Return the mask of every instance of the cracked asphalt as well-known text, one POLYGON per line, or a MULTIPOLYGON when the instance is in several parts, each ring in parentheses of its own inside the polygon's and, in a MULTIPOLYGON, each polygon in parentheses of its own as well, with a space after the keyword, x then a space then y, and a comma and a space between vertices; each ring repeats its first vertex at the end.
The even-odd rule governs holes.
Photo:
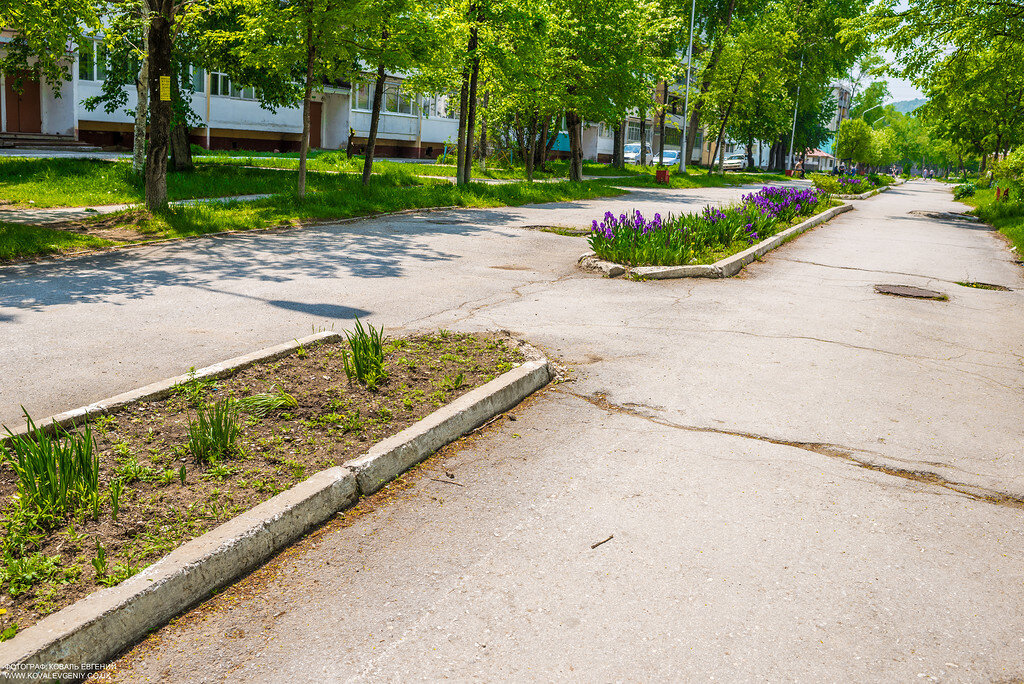
POLYGON ((511 330, 543 348, 567 369, 565 377, 484 430, 443 450, 400 484, 335 521, 143 643, 114 664, 118 681, 699 680, 752 681, 1017 681, 1024 677, 1024 470, 1021 459, 1024 369, 1024 276, 999 235, 970 222, 908 213, 963 210, 940 184, 917 182, 884 193, 771 253, 733 279, 636 282, 604 279, 573 270, 585 241, 524 228, 541 225, 585 225, 605 211, 639 206, 647 213, 729 200, 738 190, 645 191, 612 200, 530 208, 447 212, 288 233, 242 236, 0 271, 1 417, 10 421, 18 400, 42 413, 68 408, 175 373, 363 315, 392 329, 511 330), (874 293, 874 284, 906 284, 940 290, 950 301, 911 300, 874 293), (967 280, 1005 285, 1009 293, 962 287, 967 280), (447 470, 463 487, 429 479, 447 470))

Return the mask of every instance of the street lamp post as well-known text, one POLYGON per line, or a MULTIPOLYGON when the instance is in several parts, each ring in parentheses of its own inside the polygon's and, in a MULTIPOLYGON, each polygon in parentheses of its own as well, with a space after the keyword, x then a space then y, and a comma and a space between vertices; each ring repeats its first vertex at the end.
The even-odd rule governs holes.
POLYGON ((695 4, 696 0, 692 0, 690 31, 687 55, 687 71, 685 84, 684 107, 684 117, 680 148, 679 161, 679 169, 681 173, 686 173, 686 154, 688 123, 688 104, 691 75, 692 47, 695 12, 695 4))

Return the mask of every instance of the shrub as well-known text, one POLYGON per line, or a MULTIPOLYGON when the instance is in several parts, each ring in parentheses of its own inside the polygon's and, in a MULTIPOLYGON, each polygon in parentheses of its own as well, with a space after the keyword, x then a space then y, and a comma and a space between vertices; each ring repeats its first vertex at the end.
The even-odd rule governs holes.
POLYGON ((355 320, 355 328, 354 332, 344 331, 350 348, 342 352, 342 358, 345 371, 350 382, 354 379, 372 389, 376 387, 382 379, 386 377, 383 367, 384 351, 384 340, 383 329, 375 329, 371 324, 364 328, 357 316, 355 320))
POLYGON ((19 496, 22 504, 35 511, 59 517, 78 510, 83 505, 91 507, 94 515, 98 514, 99 498, 99 458, 88 422, 81 434, 56 427, 52 435, 36 425, 25 411, 29 435, 15 437, 8 428, 8 446, 0 445, 0 453, 17 475, 19 496))
POLYGON ((974 184, 969 182, 958 185, 954 188, 953 195, 955 200, 960 200, 965 198, 974 196, 976 189, 974 184))
POLYGON ((236 443, 241 431, 238 421, 238 406, 232 398, 224 398, 206 409, 201 408, 197 410, 197 416, 195 421, 190 420, 188 428, 188 440, 189 450, 196 459, 208 463, 213 462, 236 451, 236 443))

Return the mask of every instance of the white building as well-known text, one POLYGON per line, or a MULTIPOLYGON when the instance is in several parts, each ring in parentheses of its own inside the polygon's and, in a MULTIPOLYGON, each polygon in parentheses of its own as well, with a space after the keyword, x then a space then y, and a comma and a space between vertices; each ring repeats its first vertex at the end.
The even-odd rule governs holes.
MULTIPOLYGON (((80 141, 102 146, 132 146, 136 89, 128 86, 128 105, 109 114, 100 107, 90 111, 82 104, 87 98, 100 95, 106 72, 102 43, 94 40, 75 53, 71 80, 61 83, 56 93, 50 85, 25 78, 21 94, 14 90, 11 79, 0 74, 0 132, 8 142, 29 136, 80 141)), ((233 149, 294 151, 299 149, 302 130, 302 107, 281 108, 272 112, 260 106, 252 89, 233 84, 227 74, 195 70, 192 81, 191 106, 201 124, 191 130, 190 141, 208 149, 233 149)), ((403 92, 401 76, 388 76, 375 151, 380 156, 415 157, 435 157, 442 153, 446 143, 458 139, 458 118, 448 113, 448 98, 426 98, 403 92)), ((352 128, 356 150, 361 152, 369 131, 372 82, 362 85, 343 83, 326 86, 315 93, 311 114, 311 148, 345 149, 352 128)))

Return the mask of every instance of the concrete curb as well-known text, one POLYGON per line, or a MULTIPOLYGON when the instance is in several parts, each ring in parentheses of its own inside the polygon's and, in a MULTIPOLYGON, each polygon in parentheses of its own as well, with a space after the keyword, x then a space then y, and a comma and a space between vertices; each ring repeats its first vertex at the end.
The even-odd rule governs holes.
MULTIPOLYGON (((173 377, 81 407, 34 422, 39 427, 51 432, 56 427, 65 427, 82 422, 89 416, 101 415, 138 401, 160 399, 167 396, 173 387, 193 379, 214 379, 223 377, 258 362, 273 360, 286 355, 301 347, 326 342, 339 340, 343 337, 337 332, 321 332, 255 352, 237 357, 197 370, 193 373, 173 377)), ((27 423, 11 430, 14 436, 20 436, 28 433, 27 423)), ((10 438, 4 430, 2 442, 10 438)))
MULTIPOLYGON (((711 278, 723 278, 733 276, 748 264, 800 234, 843 213, 854 209, 850 203, 829 209, 750 247, 743 251, 709 265, 657 266, 635 267, 628 269, 629 274, 640 279, 670 279, 694 277, 711 278)), ((591 252, 580 258, 581 267, 585 258, 604 265, 622 266, 598 259, 591 252)))
POLYGON ((869 198, 886 191, 892 186, 886 185, 879 188, 868 191, 864 193, 853 195, 837 195, 838 199, 851 200, 863 200, 869 198))
POLYGON ((375 493, 385 484, 441 447, 481 425, 492 417, 513 407, 527 396, 548 383, 551 377, 550 363, 546 359, 527 362, 484 385, 471 391, 404 430, 376 444, 365 455, 344 464, 356 473, 360 491, 365 495, 375 493))
MULTIPOLYGON (((13 673, 30 672, 42 680, 86 677, 95 670, 73 669, 105 663, 168 621, 269 559, 272 555, 363 496, 370 494, 437 450, 511 408, 548 383, 554 374, 549 361, 544 358, 528 361, 450 403, 397 434, 376 444, 364 455, 335 468, 327 469, 176 549, 140 573, 111 588, 98 591, 44 619, 0 646, 0 679, 13 679, 13 673)), ((261 360, 272 359, 298 347, 298 343, 272 348, 236 359, 241 365, 218 364, 196 373, 196 377, 218 377, 261 360)), ((181 378, 174 378, 94 405, 111 409, 136 400, 164 396, 181 378)), ((303 344, 341 337, 334 333, 320 334, 298 341, 303 344)))

